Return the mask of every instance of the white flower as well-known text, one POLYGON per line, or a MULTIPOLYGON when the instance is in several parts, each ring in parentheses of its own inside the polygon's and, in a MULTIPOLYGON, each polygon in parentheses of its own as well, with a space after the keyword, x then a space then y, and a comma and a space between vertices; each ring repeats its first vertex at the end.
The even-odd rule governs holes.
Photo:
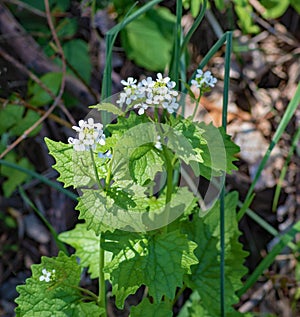
POLYGON ((89 148, 94 149, 96 148, 96 144, 104 145, 105 143, 105 136, 103 133, 103 129, 102 131, 103 125, 100 123, 94 123, 94 119, 89 117, 87 121, 81 120, 79 122, 79 127, 75 126, 71 127, 77 132, 78 132, 78 138, 74 138, 70 137, 68 139, 68 143, 72 144, 74 148, 75 151, 85 151, 91 149, 89 148))
POLYGON ((191 81, 191 84, 196 86, 197 88, 202 89, 206 89, 206 91, 209 90, 210 87, 214 87, 217 81, 217 79, 212 75, 210 71, 206 71, 205 73, 200 69, 198 69, 195 77, 196 78, 191 81))
POLYGON ((203 75, 203 71, 200 69, 197 70, 196 78, 201 78, 203 75))
POLYGON ((145 110, 147 110, 149 106, 147 104, 143 103, 144 104, 138 104, 133 107, 135 108, 139 108, 138 113, 140 115, 144 114, 145 110))
POLYGON ((55 270, 52 270, 52 272, 48 271, 44 268, 42 271, 42 275, 39 278, 40 281, 50 282, 53 277, 51 279, 51 275, 55 275, 55 270))
POLYGON ((176 98, 171 98, 173 99, 167 102, 163 102, 163 104, 162 102, 163 108, 167 109, 167 111, 171 114, 177 110, 179 106, 179 104, 175 101, 177 101, 176 98))
POLYGON ((156 82, 161 84, 165 84, 166 85, 170 80, 170 78, 168 77, 163 78, 162 74, 160 73, 158 73, 157 76, 156 82))
POLYGON ((151 77, 147 77, 146 79, 143 79, 141 83, 140 82, 138 86, 142 87, 143 85, 146 88, 153 88, 153 87, 155 83, 151 77))
POLYGON ((216 82, 217 82, 217 79, 214 77, 212 75, 210 71, 208 71, 204 73, 204 81, 207 86, 214 87, 216 82))
POLYGON ((117 102, 120 105, 126 104, 128 106, 133 106, 133 108, 138 109, 138 114, 140 115, 144 114, 146 109, 151 105, 161 105, 167 109, 171 114, 171 110, 173 109, 172 113, 178 106, 174 101, 174 97, 178 96, 178 92, 174 90, 175 85, 176 86, 175 82, 171 81, 169 77, 165 77, 159 72, 155 81, 150 77, 144 79, 136 84, 136 80, 131 77, 128 78, 127 81, 122 80, 121 83, 125 86, 123 92, 120 93, 120 96, 117 102))
POLYGON ((122 80, 121 79, 121 84, 127 87, 136 87, 135 83, 138 81, 132 77, 128 77, 127 80, 128 81, 122 80))

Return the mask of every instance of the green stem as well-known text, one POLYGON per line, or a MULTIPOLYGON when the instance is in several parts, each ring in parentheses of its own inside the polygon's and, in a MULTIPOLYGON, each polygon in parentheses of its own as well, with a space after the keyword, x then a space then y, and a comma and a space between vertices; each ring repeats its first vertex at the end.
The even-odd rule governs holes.
MULTIPOLYGON (((107 316, 106 305, 106 291, 105 284, 104 271, 103 273, 104 266, 105 252, 103 248, 101 247, 101 243, 103 240, 103 236, 104 235, 100 234, 99 243, 99 271, 99 298, 98 302, 100 307, 103 307, 105 311, 102 315, 102 317, 106 317, 107 316)), ((91 159, 92 157, 93 166, 97 182, 100 190, 101 186, 102 188, 98 173, 92 149, 90 147, 91 159)))
POLYGON ((277 243, 272 249, 268 255, 263 259, 255 269, 253 273, 248 277, 245 283, 241 289, 237 291, 237 296, 240 297, 250 288, 252 287, 259 278, 264 272, 274 261, 276 257, 282 250, 285 247, 291 242, 300 231, 300 221, 299 221, 291 227, 284 235, 282 235, 277 243))
MULTIPOLYGON (((224 173, 222 177, 223 181, 222 189, 220 199, 220 291, 221 289, 220 296, 220 307, 221 317, 225 317, 225 300, 226 296, 225 291, 225 184, 226 174, 224 173)), ((227 32, 226 35, 225 67, 224 82, 223 98, 222 119, 222 126, 226 132, 227 123, 228 101, 229 88, 230 76, 229 71, 230 73, 230 63, 232 40, 232 32, 227 32)))
POLYGON ((199 14, 195 20, 192 26, 186 35, 181 46, 181 55, 182 55, 187 46, 187 45, 191 38, 193 34, 196 30, 204 17, 206 9, 207 4, 207 0, 204 0, 202 5, 201 10, 199 14))
POLYGON ((176 17, 175 32, 174 47, 173 54, 170 67, 170 76, 176 84, 176 87, 180 86, 179 85, 179 70, 180 62, 181 50, 182 28, 181 24, 182 16, 182 0, 177 0, 176 3, 176 17))
POLYGON ((72 288, 76 289, 82 292, 83 293, 85 293, 89 295, 93 300, 97 302, 98 300, 98 299, 97 295, 90 291, 90 290, 77 286, 72 286, 72 288))
POLYGON ((180 297, 187 287, 185 284, 183 286, 178 292, 175 297, 175 298, 172 303, 172 306, 174 306, 180 297))
POLYGON ((110 181, 111 183, 112 173, 112 168, 113 156, 108 167, 108 169, 105 181, 105 189, 107 190, 109 189, 110 181))
POLYGON ((106 294, 105 281, 103 269, 104 269, 105 250, 102 248, 101 243, 103 240, 103 236, 101 233, 99 241, 100 245, 99 260, 99 306, 104 308, 106 310, 105 311, 102 315, 102 317, 106 317, 107 316, 106 305, 106 294))
POLYGON ((98 174, 97 167, 95 161, 93 150, 90 147, 91 160, 92 158, 93 167, 97 183, 99 188, 98 189, 102 188, 101 182, 98 174))
POLYGON ((202 96, 202 93, 200 88, 200 93, 198 99, 197 97, 196 105, 193 112, 191 121, 193 121, 195 117, 197 111, 199 107, 200 100, 202 96))
MULTIPOLYGON (((299 82, 294 96, 288 105, 284 115, 281 120, 275 133, 263 158, 258 166, 257 171, 245 198, 244 204, 248 204, 248 201, 251 197, 254 190, 256 184, 270 156, 272 151, 278 142, 295 112, 297 109, 300 102, 300 84, 299 82)), ((245 208, 241 208, 237 216, 238 221, 243 217, 245 212, 246 212, 245 208)))
POLYGON ((165 216, 166 224, 165 229, 166 227, 166 233, 168 230, 167 226, 169 219, 170 207, 170 203, 172 195, 173 185, 173 166, 167 149, 163 145, 163 150, 166 161, 167 179, 167 183, 166 200, 165 205, 166 203, 165 216))
POLYGON ((25 168, 17 164, 4 160, 0 159, 0 165, 2 165, 15 169, 19 171, 35 178, 47 185, 48 185, 64 194, 70 198, 76 201, 77 201, 77 195, 76 195, 70 191, 62 187, 59 183, 51 181, 48 178, 33 171, 25 168))
POLYGON ((147 3, 142 7, 137 10, 130 15, 125 17, 125 19, 108 31, 106 35, 106 60, 104 72, 103 77, 102 92, 101 90, 102 100, 104 100, 111 95, 112 84, 112 52, 113 46, 118 34, 124 27, 150 9, 155 5, 163 0, 152 0, 147 3))

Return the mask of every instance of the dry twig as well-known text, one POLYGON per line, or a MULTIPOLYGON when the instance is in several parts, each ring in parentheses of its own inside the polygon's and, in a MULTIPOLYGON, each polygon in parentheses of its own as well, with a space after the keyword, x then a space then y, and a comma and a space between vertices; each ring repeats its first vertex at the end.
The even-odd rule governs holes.
POLYGON ((18 138, 10 145, 9 145, 3 153, 1 153, 0 158, 1 159, 14 148, 23 140, 40 124, 49 116, 56 107, 58 104, 63 94, 65 87, 66 69, 66 65, 64 53, 56 33, 52 20, 49 4, 49 0, 44 0, 46 9, 47 19, 53 38, 56 44, 62 60, 62 79, 60 88, 59 92, 50 108, 46 111, 42 117, 38 120, 18 138))

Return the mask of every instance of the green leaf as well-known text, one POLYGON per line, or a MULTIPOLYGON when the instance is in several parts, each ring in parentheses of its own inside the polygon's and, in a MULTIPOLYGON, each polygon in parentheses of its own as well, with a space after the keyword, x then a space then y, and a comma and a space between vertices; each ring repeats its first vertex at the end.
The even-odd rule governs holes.
MULTIPOLYGON (((219 226, 220 219, 219 216, 219 210, 220 206, 218 201, 203 219, 197 217, 191 222, 183 225, 184 231, 188 234, 190 239, 196 242, 198 246, 195 253, 199 261, 198 265, 192 267, 192 275, 188 276, 186 281, 188 286, 199 293, 201 300, 201 305, 211 317, 220 315, 220 261, 219 256, 220 248, 219 243, 220 239, 219 226), (215 305, 209 305, 214 301, 215 305)), ((247 271, 243 264, 245 258, 248 254, 242 250, 242 246, 238 241, 240 234, 236 219, 236 214, 237 196, 235 192, 226 196, 225 201, 225 211, 226 217, 225 230, 226 234, 225 265, 225 274, 226 312, 226 316, 234 316, 237 314, 231 305, 238 303, 239 299, 234 293, 242 286, 241 278, 245 275, 247 271)))
POLYGON ((275 19, 283 15, 287 9, 290 3, 290 0, 262 0, 260 4, 266 8, 266 10, 263 14, 263 17, 267 19, 275 19))
POLYGON ((136 182, 137 177, 142 178, 140 169, 140 165, 150 161, 156 165, 153 168, 153 173, 151 174, 152 166, 148 166, 144 180, 146 181, 148 178, 153 179, 156 173, 156 171, 161 170, 161 167, 162 161, 154 151, 149 153, 147 157, 143 159, 141 158, 142 154, 146 154, 150 144, 152 145, 156 142, 158 134, 156 130, 156 125, 150 122, 146 122, 131 126, 122 133, 114 147, 114 155, 112 159, 112 172, 114 176, 114 179, 122 179, 131 180, 131 175, 133 175, 136 182), (135 172, 135 166, 137 169, 135 172))
MULTIPOLYGON (((146 236, 134 234, 132 238, 128 237, 128 233, 120 233, 117 238, 114 235, 106 234, 105 238, 110 240, 109 250, 114 253, 113 260, 106 266, 105 271, 110 274, 113 287, 113 294, 116 295, 116 306, 123 307, 124 301, 128 295, 135 293, 138 288, 143 284, 148 286, 150 296, 152 296, 155 302, 160 302, 163 295, 173 300, 176 291, 176 287, 182 287, 182 281, 184 274, 191 274, 190 266, 198 263, 193 252, 197 245, 193 242, 188 240, 186 235, 182 234, 178 231, 166 233, 157 233, 151 236, 146 236), (120 252, 120 243, 123 247, 120 252), (112 245, 114 240, 115 248, 112 245)), ((104 248, 108 247, 104 244, 104 248)))
POLYGON ((121 37, 122 45, 124 48, 128 58, 133 60, 138 65, 152 71, 163 71, 170 61, 173 45, 173 35, 176 18, 167 8, 158 7, 154 10, 150 10, 144 15, 134 20, 121 31, 121 37))
POLYGON ((164 162, 162 159, 154 149, 152 144, 147 144, 149 145, 144 145, 137 148, 132 152, 129 163, 129 168, 132 179, 142 186, 154 180, 156 174, 163 171, 163 166, 164 162))
MULTIPOLYGON (((64 242, 72 246, 76 250, 75 254, 80 260, 80 267, 87 267, 88 271, 92 278, 99 278, 99 264, 100 242, 100 236, 98 236, 91 230, 87 230, 87 227, 85 223, 81 223, 77 224, 75 228, 69 231, 64 232, 59 235, 59 239, 64 242)), ((111 252, 105 252, 105 264, 111 261, 111 252)))
MULTIPOLYGON (((13 168, 3 165, 2 165, 0 169, 1 175, 7 178, 6 179, 3 183, 3 186, 2 186, 5 198, 6 197, 10 197, 11 195, 18 186, 22 184, 28 179, 28 175, 13 168)), ((30 170, 34 169, 30 163, 27 158, 23 157, 23 158, 18 159, 16 154, 14 153, 16 152, 10 152, 5 156, 5 160, 19 165, 19 166, 30 170)))
POLYGON ((203 123, 199 123, 198 126, 205 131, 203 135, 206 141, 206 144, 202 143, 200 147, 202 151, 201 153, 203 158, 203 166, 201 163, 200 170, 200 174, 210 180, 211 175, 220 175, 222 171, 226 172, 231 174, 232 170, 237 170, 237 167, 232 163, 237 160, 236 155, 239 151, 239 147, 235 143, 231 141, 231 137, 225 133, 223 127, 217 128, 211 124, 207 125, 203 123))
POLYGON ((221 11, 222 10, 224 10, 225 6, 224 0, 216 0, 214 1, 217 9, 221 11))
MULTIPOLYGON (((30 104, 37 106, 43 106, 49 104, 53 99, 48 93, 35 82, 34 82, 30 84, 29 83, 28 92, 29 96, 31 96, 29 100, 30 104)), ((40 79, 41 81, 53 94, 55 96, 57 95, 61 84, 62 75, 61 73, 49 72, 41 77, 40 79)))
POLYGON ((178 130, 166 124, 157 124, 150 122, 146 122, 129 127, 119 137, 114 147, 114 155, 112 161, 112 172, 115 179, 128 180, 133 180, 138 182, 143 185, 155 178, 156 172, 163 171, 162 166, 164 162, 163 157, 163 153, 156 150, 153 145, 156 143, 158 136, 160 136, 162 145, 171 150, 172 156, 174 155, 185 163, 192 166, 199 172, 198 163, 203 161, 201 153, 200 144, 207 142, 201 137, 202 129, 191 125, 187 126, 177 127, 178 130))
MULTIPOLYGON (((93 162, 89 151, 74 151, 72 145, 53 141, 45 137, 45 141, 48 147, 50 154, 56 159, 56 164, 52 166, 60 173, 58 180, 64 183, 64 187, 74 186, 74 188, 78 188, 86 186, 93 186, 96 182, 96 178, 94 172, 93 166, 93 162)), ((103 167, 104 161, 97 158, 94 152, 94 158, 96 162, 98 173, 100 178, 104 178, 106 175, 106 171, 103 167)))
POLYGON ((108 190, 82 189, 83 195, 79 198, 79 202, 75 209, 80 211, 79 218, 86 221, 88 230, 93 229, 97 235, 107 230, 120 229, 130 231, 134 231, 143 232, 160 228, 172 222, 186 211, 191 209, 195 203, 195 196, 185 187, 180 187, 172 195, 169 204, 166 206, 165 202, 166 198, 162 193, 159 198, 145 196, 145 189, 133 183, 117 181, 108 190))
POLYGON ((1 135, 6 132, 18 122, 21 120, 25 109, 21 106, 8 104, 6 107, 1 107, 0 112, 0 123, 1 121, 0 129, 0 133, 1 135))
POLYGON ((136 306, 132 306, 131 310, 130 317, 139 317, 143 316, 152 317, 172 317, 173 315, 172 309, 171 305, 166 302, 154 303, 150 303, 148 298, 144 298, 141 303, 140 303, 136 306))
MULTIPOLYGON (((25 108, 19 105, 8 104, 3 108, 0 109, 0 120, 1 124, 0 129, 0 134, 8 132, 12 135, 17 136, 21 135, 29 128, 40 118, 39 114, 31 110, 25 110, 25 108)), ((28 136, 33 136, 37 134, 41 128, 41 124, 31 132, 28 136)))
POLYGON ((203 1, 204 0, 192 0, 191 3, 191 13, 194 18, 197 16, 200 10, 200 7, 203 1))
MULTIPOLYGON (((70 4, 70 0, 49 0, 49 4, 53 11, 53 6, 56 10, 57 11, 65 11, 69 8, 70 4)), ((45 6, 44 2, 40 1, 34 1, 34 2, 31 0, 22 0, 22 2, 24 2, 33 7, 38 9, 42 11, 45 11, 45 6)))
POLYGON ((24 317, 38 316, 45 317, 57 316, 58 317, 72 316, 76 317, 84 316, 88 313, 94 316, 98 316, 104 311, 94 303, 84 301, 80 289, 78 289, 81 273, 81 269, 76 260, 75 256, 68 257, 61 251, 57 258, 42 257, 41 264, 32 265, 32 277, 27 279, 25 284, 16 288, 20 295, 16 300, 17 305, 16 312, 17 316, 24 317), (39 280, 44 268, 52 274, 49 282, 39 280))
POLYGON ((118 123, 112 124, 108 124, 106 128, 111 134, 116 135, 119 137, 125 133, 127 131, 133 127, 134 127, 140 124, 149 122, 149 120, 144 116, 140 116, 131 111, 128 117, 118 117, 117 122, 118 123))
POLYGON ((96 105, 90 106, 88 107, 90 108, 94 108, 99 110, 100 111, 106 111, 119 116, 123 116, 124 114, 124 112, 118 107, 111 103, 101 103, 96 105))
POLYGON ((298 12, 299 15, 300 13, 300 2, 297 0, 290 0, 290 3, 293 8, 298 12))
POLYGON ((63 11, 63 12, 67 10, 70 6, 71 1, 69 0, 56 0, 55 3, 56 5, 54 10, 59 12, 62 11, 63 11))
MULTIPOLYGON (((206 131, 193 122, 188 119, 184 119, 179 116, 179 120, 175 119, 176 121, 173 123, 175 131, 181 136, 182 134, 186 140, 187 140, 192 147, 187 151, 188 146, 184 146, 183 152, 192 152, 193 154, 193 160, 203 164, 203 159, 201 154, 204 150, 201 150, 201 145, 208 144, 203 134, 206 131)), ((187 153, 184 155, 179 156, 185 159, 184 160, 188 165, 191 158, 187 155, 191 153, 187 153)), ((179 149, 184 143, 184 139, 183 138, 178 146, 179 149)), ((178 149, 176 153, 178 156, 178 149)))
MULTIPOLYGON (((86 42, 80 39, 74 39, 69 41, 63 45, 63 50, 66 58, 68 62, 75 70, 86 83, 87 84, 89 84, 91 75, 92 66, 88 49, 88 46, 86 42)), ((72 69, 68 69, 72 73, 74 73, 72 69)))
MULTIPOLYGON (((14 135, 20 136, 21 135, 35 123, 40 117, 41 116, 37 113, 29 110, 25 112, 25 116, 12 127, 10 131, 11 134, 14 135)), ((40 131, 42 126, 40 125, 34 129, 29 135, 31 137, 35 135, 40 131)))
MULTIPOLYGON (((205 317, 210 317, 215 316, 208 311, 208 310, 203 307, 201 299, 197 291, 194 291, 191 295, 189 299, 186 301, 179 314, 178 317, 200 317, 198 316, 205 317)), ((238 317, 247 316, 237 311, 231 311, 230 313, 228 312, 226 313, 226 317, 238 317)))
MULTIPOLYGON (((111 228, 117 228, 123 224, 126 228, 129 222, 130 224, 130 218, 127 217, 128 209, 123 209, 125 203, 124 200, 125 192, 123 192, 122 199, 119 201, 111 197, 106 192, 98 190, 83 190, 83 195, 79 198, 79 202, 77 206, 76 205, 76 210, 80 211, 79 219, 84 219, 86 222, 88 230, 92 229, 97 235, 108 230, 114 230, 111 228)), ((131 199, 129 193, 127 196, 127 201, 131 199)))
POLYGON ((184 304, 178 315, 178 317, 200 317, 198 316, 205 317, 210 317, 210 316, 201 304, 201 300, 199 295, 197 291, 194 291, 190 296, 189 298, 184 304))
MULTIPOLYGON (((145 231, 145 227, 150 220, 143 218, 149 214, 149 203, 150 199, 146 197, 143 191, 138 187, 133 184, 122 184, 119 182, 115 182, 113 186, 106 191, 96 190, 82 190, 83 194, 80 198, 76 209, 80 211, 79 218, 86 221, 88 230, 92 229, 97 235, 108 230, 112 231, 116 228, 131 231, 145 231)), ((154 211, 163 213, 164 207, 159 210, 154 211)))
POLYGON ((59 23, 56 28, 57 34, 59 38, 67 37, 71 37, 75 35, 77 31, 78 25, 77 20, 73 18, 74 19, 68 18, 63 18, 59 23))
POLYGON ((254 23, 253 18, 253 10, 252 6, 248 3, 248 1, 235 0, 235 4, 234 8, 238 17, 238 23, 240 27, 245 34, 255 34, 259 32, 260 28, 254 23))

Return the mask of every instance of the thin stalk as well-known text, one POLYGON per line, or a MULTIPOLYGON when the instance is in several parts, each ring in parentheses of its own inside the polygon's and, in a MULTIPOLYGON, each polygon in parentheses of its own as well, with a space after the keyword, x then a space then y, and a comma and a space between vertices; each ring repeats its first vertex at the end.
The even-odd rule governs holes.
POLYGON ((178 292, 175 297, 175 298, 172 303, 172 306, 174 306, 180 297, 187 287, 185 284, 183 286, 178 292))
MULTIPOLYGON (((225 290, 225 180, 226 176, 224 172, 223 177, 223 183, 220 200, 220 307, 221 317, 225 317, 225 295, 226 297, 225 290)), ((232 42, 232 32, 226 32, 226 41, 225 64, 224 84, 223 95, 222 121, 222 125, 226 133, 227 122, 228 102, 229 87, 230 77, 230 62, 232 42)))
POLYGON ((280 194, 281 189, 283 181, 285 177, 286 173, 288 169, 288 165, 300 138, 300 126, 293 138, 293 140, 283 167, 277 184, 275 192, 273 201, 272 210, 273 212, 276 211, 280 194))
POLYGON ((245 292, 255 284, 258 279, 263 273, 274 261, 276 257, 281 251, 281 250, 289 244, 295 237, 300 231, 300 221, 298 221, 291 229, 282 236, 281 237, 278 243, 274 246, 270 252, 260 263, 256 268, 254 271, 247 280, 242 288, 237 292, 237 296, 241 297, 245 292))
MULTIPOLYGON (((281 234, 267 222, 253 211, 252 210, 248 208, 246 212, 249 217, 256 222, 264 229, 269 233, 275 237, 276 237, 281 234)), ((289 242, 288 245, 291 250, 297 250, 298 248, 296 244, 292 242, 289 242)), ((240 206, 242 203, 239 202, 240 206)))
MULTIPOLYGON (((195 78, 197 71, 197 69, 203 69, 204 67, 212 57, 221 47, 226 41, 228 32, 225 32, 222 37, 218 40, 204 57, 198 66, 199 67, 195 70, 190 79, 188 85, 191 85, 191 80, 195 78)), ((183 91, 185 94, 187 91, 187 89, 185 87, 183 91)))
MULTIPOLYGON (((223 185, 220 196, 220 307, 221 317, 225 317, 225 190, 223 185)), ((223 176, 225 182, 225 173, 223 176)))
POLYGON ((170 159, 168 151, 165 147, 166 146, 163 146, 163 150, 166 161, 167 179, 166 201, 165 203, 166 205, 165 216, 166 222, 166 226, 165 227, 167 232, 167 226, 169 219, 170 207, 170 203, 172 195, 173 185, 173 166, 170 159))
POLYGON ((94 154, 92 148, 90 148, 91 160, 92 158, 93 167, 96 179, 98 185, 98 189, 101 189, 102 187, 100 179, 98 174, 97 167, 95 161, 94 154))
POLYGON ((207 0, 204 0, 202 5, 201 10, 199 14, 195 20, 192 26, 186 35, 181 46, 181 55, 182 55, 193 34, 196 30, 201 22, 205 14, 206 9, 207 5, 207 0))
POLYGON ((108 169, 105 181, 105 189, 108 190, 111 180, 112 176, 112 170, 113 156, 108 167, 108 169))
POLYGON ((19 191, 22 198, 34 211, 42 221, 48 229, 53 237, 58 248, 66 254, 68 255, 69 254, 64 244, 64 243, 61 242, 58 237, 58 234, 54 228, 42 213, 33 203, 26 194, 22 187, 20 185, 19 187, 19 191))
MULTIPOLYGON (((288 105, 284 115, 276 131, 266 152, 261 162, 260 163, 254 178, 248 191, 245 200, 244 204, 248 204, 248 201, 251 197, 254 190, 256 184, 269 158, 271 153, 275 146, 278 142, 295 112, 300 102, 300 84, 299 82, 296 92, 294 96, 288 105)), ((237 216, 238 222, 244 215, 246 209, 242 208, 241 209, 237 216)))
POLYGON ((151 9, 155 5, 163 0, 152 0, 139 9, 137 10, 122 21, 107 32, 106 37, 106 60, 102 84, 102 89, 101 93, 102 97, 101 99, 104 100, 110 96, 111 96, 112 68, 112 52, 113 46, 118 34, 124 27, 144 13, 151 9))
POLYGON ((104 268, 105 252, 106 251, 102 248, 101 243, 103 240, 103 236, 101 233, 99 241, 100 245, 99 260, 99 306, 104 308, 106 310, 105 311, 102 315, 102 317, 106 317, 107 316, 106 303, 106 291, 104 274, 103 270, 104 268))
POLYGON ((218 38, 221 38, 224 33, 224 32, 219 23, 210 9, 207 9, 205 13, 206 17, 212 28, 215 34, 218 38))
POLYGON ((71 285, 73 286, 69 286, 71 287, 89 295, 91 299, 92 298, 95 302, 96 301, 97 303, 98 299, 97 295, 92 292, 89 290, 88 289, 77 286, 71 285))
POLYGON ((198 99, 197 97, 196 105, 193 112, 191 121, 193 121, 197 112, 197 111, 199 107, 200 100, 202 96, 202 93, 200 88, 200 93, 198 99))
POLYGON ((64 188, 58 183, 50 180, 44 176, 41 175, 35 172, 20 166, 14 163, 6 161, 1 159, 0 161, 0 165, 8 166, 9 167, 17 170, 35 178, 39 180, 45 184, 51 186, 51 187, 56 189, 70 198, 76 201, 77 201, 77 197, 75 194, 68 190, 64 188))
MULTIPOLYGON (((101 243, 103 240, 103 236, 104 235, 100 234, 99 243, 99 271, 99 306, 105 308, 105 312, 101 315, 104 317, 108 316, 107 315, 106 306, 106 294, 105 281, 104 274, 103 270, 104 268, 105 250, 101 247, 101 243)), ((90 152, 93 164, 95 175, 99 189, 102 187, 98 173, 97 168, 94 157, 94 153, 90 147, 90 152)))
POLYGON ((171 63, 170 72, 170 77, 171 75, 173 81, 176 83, 176 87, 178 87, 179 83, 179 68, 180 64, 181 46, 181 33, 182 29, 181 25, 182 13, 182 0, 177 0, 176 3, 176 14, 175 35, 176 33, 174 44, 174 49, 171 63))

